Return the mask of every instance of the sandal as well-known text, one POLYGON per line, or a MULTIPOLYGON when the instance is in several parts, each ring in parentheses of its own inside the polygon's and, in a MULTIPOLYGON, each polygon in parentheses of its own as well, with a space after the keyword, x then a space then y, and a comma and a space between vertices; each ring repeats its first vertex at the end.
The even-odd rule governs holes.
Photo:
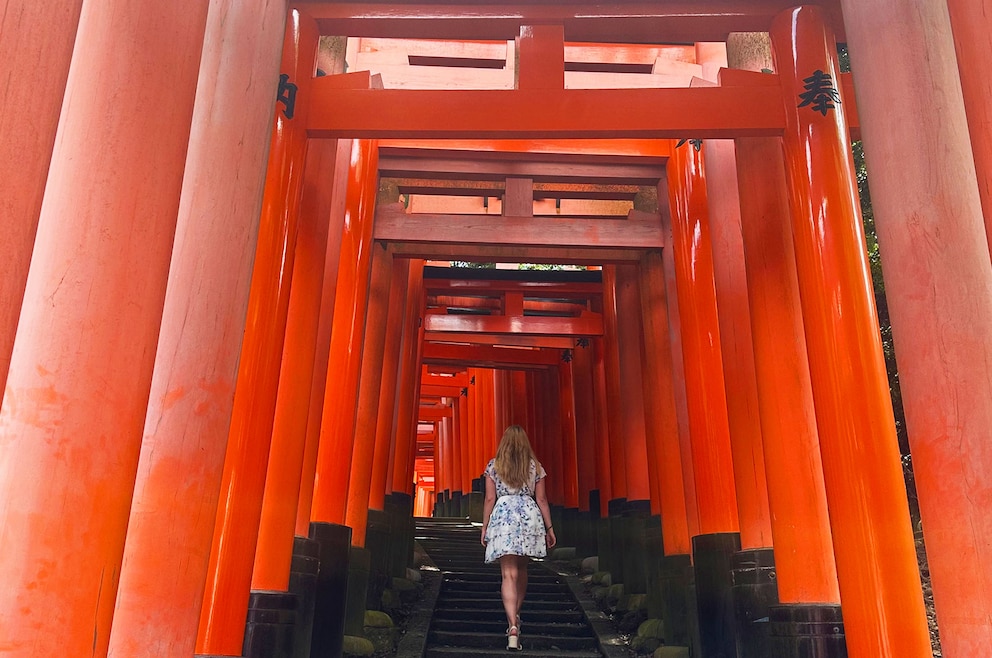
POLYGON ((516 626, 512 626, 507 629, 507 650, 514 650, 518 651, 522 650, 522 646, 519 641, 519 628, 516 626))

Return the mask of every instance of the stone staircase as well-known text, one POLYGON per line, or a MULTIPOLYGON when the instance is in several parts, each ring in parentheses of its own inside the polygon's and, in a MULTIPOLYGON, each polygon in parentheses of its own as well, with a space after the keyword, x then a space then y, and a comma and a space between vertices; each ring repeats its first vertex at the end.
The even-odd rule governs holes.
POLYGON ((527 596, 522 611, 521 652, 506 651, 506 621, 500 597, 500 574, 498 565, 484 565, 484 549, 479 540, 480 530, 463 519, 417 519, 417 540, 444 575, 428 634, 424 658, 438 658, 450 656, 497 657, 504 658, 508 655, 584 658, 600 658, 599 643, 579 603, 563 579, 538 563, 531 563, 527 596))

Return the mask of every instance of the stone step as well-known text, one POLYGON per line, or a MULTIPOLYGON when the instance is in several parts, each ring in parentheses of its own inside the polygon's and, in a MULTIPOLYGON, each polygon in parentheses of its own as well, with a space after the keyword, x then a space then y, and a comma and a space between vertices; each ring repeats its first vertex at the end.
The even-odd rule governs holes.
MULTIPOLYGON (((455 578, 466 581, 484 581, 488 582, 494 579, 498 581, 500 577, 499 567, 496 565, 482 565, 474 568, 465 567, 459 570, 457 574, 450 575, 449 578, 455 578)), ((557 575, 534 564, 526 571, 531 583, 542 582, 558 582, 561 580, 557 575)))
MULTIPOLYGON (((443 580, 437 597, 423 658, 459 657, 463 658, 507 656, 506 623, 500 593, 501 578, 499 564, 484 564, 484 549, 479 542, 479 528, 460 522, 433 522, 417 524, 417 540, 443 574, 443 580)), ((528 569, 528 590, 522 613, 521 643, 525 650, 516 653, 521 656, 552 656, 564 658, 600 658, 599 641, 568 584, 560 577, 540 564, 532 563, 528 569)))
MULTIPOLYGON (((496 621, 505 625, 505 619, 502 609, 460 608, 448 608, 439 606, 435 610, 434 619, 452 620, 457 621, 463 620, 470 621, 496 621)), ((530 623, 546 623, 550 622, 569 623, 585 623, 584 614, 579 610, 540 610, 530 609, 526 602, 522 611, 525 626, 530 623)))
MULTIPOLYGON (((489 596, 485 597, 438 597, 437 607, 467 609, 502 609, 502 603, 499 597, 489 596)), ((556 600, 533 600, 527 597, 523 608, 533 610, 580 610, 579 604, 564 595, 556 600)))
MULTIPOLYGON (((498 588, 487 591, 476 589, 465 589, 443 590, 441 596, 441 600, 454 599, 459 599, 463 600, 468 599, 500 599, 500 590, 498 588)), ((533 591, 528 587, 526 602, 546 602, 561 601, 563 597, 569 596, 567 590, 559 589, 555 591, 533 591)))
MULTIPOLYGON (((471 580, 464 578, 449 578, 444 581, 444 592, 482 592, 499 594, 500 584, 498 577, 485 580, 471 580)), ((528 598, 533 594, 548 593, 559 594, 563 592, 568 592, 568 585, 560 582, 556 579, 550 580, 540 580, 528 574, 527 593, 528 598)))
MULTIPOLYGON (((486 649, 485 648, 497 649, 506 646, 505 627, 502 632, 494 633, 488 633, 465 631, 452 632, 448 631, 432 631, 429 636, 429 642, 436 645, 486 649)), ((596 650, 597 644, 595 637, 589 637, 558 635, 541 635, 528 632, 521 635, 521 643, 528 648, 561 651, 596 650)))
MULTIPOLYGON (((523 628, 528 635, 557 635, 579 637, 595 637, 591 630, 586 623, 565 623, 554 617, 555 621, 549 622, 538 621, 537 616, 533 615, 524 615, 523 628)), ((506 620, 501 616, 498 620, 484 619, 475 620, 435 618, 431 628, 440 631, 464 631, 467 625, 473 632, 503 634, 506 629, 506 620)))
POLYGON ((495 649, 476 649, 464 647, 454 647, 428 646, 424 654, 425 658, 445 658, 469 656, 476 658, 507 658, 508 655, 524 657, 531 656, 539 656, 547 658, 549 656, 565 656, 569 658, 602 658, 602 654, 598 651, 579 651, 565 652, 557 651, 551 652, 544 649, 532 649, 528 647, 525 640, 523 651, 511 652, 506 651, 505 644, 495 649))

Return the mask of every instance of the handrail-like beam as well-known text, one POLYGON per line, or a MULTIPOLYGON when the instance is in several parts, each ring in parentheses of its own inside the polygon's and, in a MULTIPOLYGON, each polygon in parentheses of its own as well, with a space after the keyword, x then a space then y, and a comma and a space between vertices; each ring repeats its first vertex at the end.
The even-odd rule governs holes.
MULTIPOLYGON (((715 0, 702 5, 692 0, 678 0, 605 3, 596 1, 560 2, 556 0, 483 4, 464 0, 460 2, 428 3, 403 0, 387 3, 317 0, 300 4, 301 9, 315 18, 323 35, 431 39, 458 39, 511 40, 520 34, 520 26, 542 24, 563 25, 565 40, 579 42, 649 43, 690 43, 706 41, 724 41, 730 32, 767 31, 774 16, 795 4, 794 0, 715 0)), ((838 0, 809 0, 806 4, 822 5, 842 39, 843 25, 838 0)))

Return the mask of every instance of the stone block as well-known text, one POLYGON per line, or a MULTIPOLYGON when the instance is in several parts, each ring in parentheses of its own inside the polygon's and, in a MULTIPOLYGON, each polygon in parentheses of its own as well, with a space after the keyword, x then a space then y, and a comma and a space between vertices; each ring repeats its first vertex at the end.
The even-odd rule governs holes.
POLYGON ((392 620, 388 614, 380 611, 370 610, 365 610, 364 625, 366 629, 370 628, 392 628, 394 625, 392 620))
POLYGON ((632 650, 639 654, 651 654, 659 647, 661 640, 654 638, 637 636, 632 639, 630 645, 631 650, 632 650))
POLYGON ((344 638, 342 653, 343 656, 351 656, 362 657, 373 656, 375 652, 375 648, 372 642, 365 638, 347 635, 344 638))
POLYGON ((688 647, 680 646, 664 646, 655 650, 652 658, 690 658, 690 651, 688 647))
POLYGON ((641 637, 649 637, 663 639, 664 637, 664 620, 654 618, 645 620, 638 628, 637 635, 641 637))

